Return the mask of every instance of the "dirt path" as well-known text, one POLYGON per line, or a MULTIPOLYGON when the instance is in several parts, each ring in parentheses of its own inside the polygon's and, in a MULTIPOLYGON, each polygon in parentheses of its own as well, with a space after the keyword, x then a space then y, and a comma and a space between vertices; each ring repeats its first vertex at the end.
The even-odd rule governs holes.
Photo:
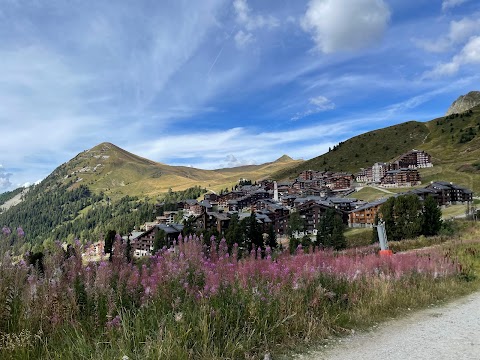
POLYGON ((471 295, 441 307, 435 307, 417 312, 408 317, 387 322, 368 332, 356 333, 345 338, 332 340, 332 344, 321 350, 312 352, 308 354, 295 356, 296 360, 319 360, 352 359, 361 360, 382 359, 397 360, 420 359, 471 360, 480 360, 480 292, 471 295))

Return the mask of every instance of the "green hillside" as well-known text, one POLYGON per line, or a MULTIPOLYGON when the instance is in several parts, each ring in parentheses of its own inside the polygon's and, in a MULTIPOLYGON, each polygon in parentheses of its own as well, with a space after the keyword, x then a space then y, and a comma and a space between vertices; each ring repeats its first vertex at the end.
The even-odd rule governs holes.
POLYGON ((424 140, 429 133, 429 130, 425 123, 412 121, 365 133, 352 138, 337 145, 327 153, 304 162, 295 167, 278 172, 273 176, 277 179, 295 178, 298 173, 308 169, 317 170, 321 170, 344 171, 354 173, 358 172, 360 168, 370 166, 376 162, 385 162, 390 160, 397 156, 414 148, 420 148, 424 140))
POLYGON ((327 153, 304 162, 295 167, 282 170, 274 174, 275 179, 291 179, 296 177, 301 171, 309 169, 316 170, 329 170, 356 173, 363 167, 371 166, 376 162, 386 162, 391 161, 402 154, 413 149, 423 150, 431 154, 434 168, 421 169, 422 180, 425 184, 430 181, 439 180, 451 181, 470 188, 480 194, 480 105, 466 112, 443 117, 424 123, 412 121, 365 133, 342 142, 327 153))
POLYGON ((480 194, 480 105, 465 113, 439 118, 426 123, 429 130, 429 134, 421 149, 426 151, 433 156, 434 167, 429 169, 422 169, 421 174, 425 182, 441 179, 454 182, 472 189, 476 192, 480 194))

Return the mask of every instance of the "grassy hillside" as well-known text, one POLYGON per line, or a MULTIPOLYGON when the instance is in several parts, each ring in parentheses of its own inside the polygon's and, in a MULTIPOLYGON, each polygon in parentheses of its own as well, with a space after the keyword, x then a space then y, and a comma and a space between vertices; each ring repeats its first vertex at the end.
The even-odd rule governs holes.
POLYGON ((225 188, 229 188, 237 183, 240 177, 256 181, 271 176, 274 172, 297 165, 302 162, 284 156, 276 161, 260 165, 252 165, 232 168, 213 170, 204 170, 181 166, 171 166, 155 162, 130 153, 110 143, 103 143, 91 149, 83 152, 73 159, 57 168, 47 180, 47 182, 60 183, 75 188, 83 184, 96 193, 103 192, 114 199, 118 199, 126 195, 153 198, 171 189, 175 191, 182 190, 195 186, 199 186, 217 191, 225 188))
POLYGON ((480 194, 480 105, 465 113, 443 117, 424 123, 412 121, 359 135, 339 144, 336 148, 327 153, 302 163, 297 166, 274 173, 276 179, 294 178, 300 172, 307 169, 320 170, 348 171, 354 173, 358 172, 360 168, 369 166, 378 161, 387 162, 414 148, 425 151, 432 155, 434 167, 420 170, 423 183, 438 180, 444 180, 454 182, 472 189, 480 194))
POLYGON ((447 181, 451 181, 468 187, 479 193, 480 187, 480 107, 475 107, 472 112, 459 115, 454 117, 450 116, 432 120, 426 124, 429 130, 429 134, 422 148, 433 156, 434 168, 420 170, 425 183, 426 182, 441 178, 447 181))
POLYGON ((304 162, 294 167, 277 172, 274 177, 278 179, 293 178, 302 171, 310 169, 317 170, 322 170, 345 171, 355 173, 361 169, 359 168, 371 166, 374 162, 386 162, 399 155, 414 148, 420 148, 429 131, 425 123, 411 121, 405 123, 369 132, 359 135, 341 143, 329 152, 304 162))

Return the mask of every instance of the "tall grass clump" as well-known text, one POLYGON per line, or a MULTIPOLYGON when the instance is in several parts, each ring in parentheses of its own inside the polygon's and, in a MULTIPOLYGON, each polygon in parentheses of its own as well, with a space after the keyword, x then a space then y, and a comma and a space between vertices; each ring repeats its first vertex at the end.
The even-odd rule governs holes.
POLYGON ((236 246, 230 254, 225 239, 206 248, 197 237, 178 241, 174 249, 164 249, 145 261, 135 264, 127 262, 121 243, 117 241, 112 260, 83 264, 79 242, 66 254, 59 244, 56 251, 44 257, 42 267, 28 264, 24 261, 14 262, 6 255, 0 263, 0 359, 140 359, 249 359, 265 352, 277 352, 313 342, 333 334, 339 334, 354 326, 363 326, 386 315, 393 315, 408 307, 424 305, 445 297, 448 292, 460 289, 467 280, 460 275, 464 270, 457 255, 439 248, 380 257, 370 251, 350 250, 343 252, 313 249, 308 252, 298 249, 295 255, 255 250, 240 260, 236 246))

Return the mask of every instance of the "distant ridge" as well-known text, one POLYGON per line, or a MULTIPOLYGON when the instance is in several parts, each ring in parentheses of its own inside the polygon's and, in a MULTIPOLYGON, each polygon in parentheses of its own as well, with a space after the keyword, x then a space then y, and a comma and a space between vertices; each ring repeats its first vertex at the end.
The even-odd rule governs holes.
POLYGON ((291 157, 285 154, 276 160, 273 162, 287 162, 294 161, 291 157))
POLYGON ((461 95, 457 100, 455 100, 447 111, 446 116, 453 114, 459 114, 471 109, 476 106, 480 104, 480 91, 471 91, 465 95, 461 95))
POLYGON ((45 179, 43 186, 47 188, 62 184, 73 190, 84 184, 93 192, 106 194, 113 199, 121 198, 126 195, 144 197, 154 197, 171 189, 175 191, 197 186, 215 190, 220 190, 234 186, 241 177, 255 181, 271 177, 272 173, 300 164, 302 160, 295 160, 285 155, 273 162, 257 165, 247 165, 234 168, 228 168, 213 170, 206 170, 183 166, 172 166, 147 159, 129 152, 109 142, 103 142, 87 150, 83 151, 69 161, 61 165, 45 179))

